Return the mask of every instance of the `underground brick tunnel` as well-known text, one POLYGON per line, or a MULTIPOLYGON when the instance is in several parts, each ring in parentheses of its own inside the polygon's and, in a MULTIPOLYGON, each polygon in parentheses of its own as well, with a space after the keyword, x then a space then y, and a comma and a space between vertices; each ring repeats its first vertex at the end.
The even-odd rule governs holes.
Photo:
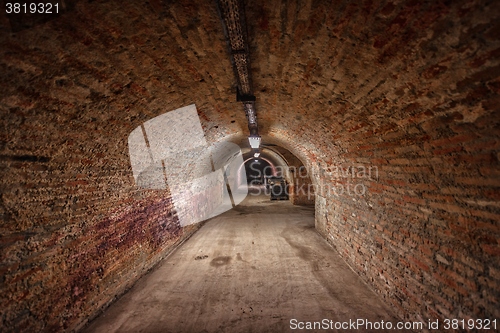
MULTIPOLYGON (((53 13, 31 14, 29 6, 3 7, 0 16, 0 206, 1 228, 0 332, 69 332, 73 331, 160 332, 263 332, 300 331, 309 322, 331 319, 339 322, 360 319, 423 323, 422 333, 430 330, 429 323, 439 321, 439 331, 474 332, 488 322, 490 331, 500 330, 500 2, 483 0, 431 1, 400 0, 206 1, 197 0, 167 1, 65 0, 51 3, 53 13), (200 132, 177 143, 180 148, 191 144, 200 133, 207 147, 234 147, 240 160, 236 182, 248 190, 245 199, 219 214, 205 215, 231 181, 196 183, 198 193, 178 193, 168 186, 152 186, 148 179, 163 185, 170 167, 156 160, 147 179, 143 166, 154 147, 154 140, 145 141, 153 122, 177 110, 192 110, 198 119, 200 132), (227 18, 243 20, 244 50, 233 49, 227 18), (269 176, 281 177, 288 192, 287 200, 272 200, 267 191, 269 176), (220 2, 240 5, 239 17, 220 9, 220 2), (246 58, 247 83, 237 65, 243 54, 246 58), (249 136, 260 139, 258 152, 249 144, 249 136), (142 144, 134 147, 132 137, 142 144)), ((192 150, 177 153, 175 168, 198 171, 199 162, 212 150, 207 148, 198 155, 192 150)), ((176 128, 162 128, 165 134, 176 128)))

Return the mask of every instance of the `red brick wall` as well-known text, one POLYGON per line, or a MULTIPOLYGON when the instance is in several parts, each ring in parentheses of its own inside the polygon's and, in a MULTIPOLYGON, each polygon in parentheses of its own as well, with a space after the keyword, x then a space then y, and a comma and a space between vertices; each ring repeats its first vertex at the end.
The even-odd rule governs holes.
MULTIPOLYGON (((499 1, 380 1, 321 1, 279 2, 258 0, 247 5, 253 77, 262 142, 280 144, 301 159, 310 170, 316 191, 316 226, 360 276, 403 317, 415 319, 440 318, 499 318, 500 280, 499 181, 500 5, 499 1), (362 167, 377 168, 378 177, 353 177, 343 171, 362 167), (362 196, 337 189, 364 184, 362 196), (327 195, 319 190, 324 187, 338 190, 327 195)), ((11 34, 5 15, 0 17, 0 110, 1 263, 2 331, 38 330, 57 331, 78 327, 171 250, 174 242, 193 231, 177 229, 167 193, 138 191, 134 186, 127 154, 127 135, 143 122, 169 110, 195 103, 210 143, 246 131, 246 119, 235 97, 233 74, 215 3, 190 1, 140 3, 109 1, 76 4, 73 10, 51 21, 11 34)))
POLYGON ((290 198, 291 202, 295 205, 311 205, 311 206, 315 204, 315 189, 310 177, 305 166, 300 165, 296 168, 291 168, 295 171, 292 174, 293 178, 293 182, 291 185, 290 193, 291 192, 290 198))
POLYGON ((483 1, 424 2, 416 1, 348 2, 308 1, 278 5, 259 0, 246 7, 249 17, 253 62, 261 122, 267 125, 268 136, 301 158, 312 171, 314 184, 319 188, 338 189, 329 194, 316 191, 316 226, 360 276, 380 294, 402 317, 425 321, 429 318, 498 318, 500 293, 500 226, 500 172, 500 114, 499 110, 500 64, 500 3, 483 1), (362 166, 378 170, 378 177, 336 176, 336 169, 350 170, 362 166), (357 184, 365 192, 358 196, 352 189, 357 184))
MULTIPOLYGON (((230 90, 232 74, 220 23, 216 18, 215 6, 156 8, 156 2, 149 5, 118 2, 77 4, 73 11, 48 22, 12 34, 5 24, 0 35, 0 167, 1 271, 0 298, 1 310, 0 332, 44 331, 48 332, 67 331, 79 327, 129 287, 184 239, 197 229, 197 225, 180 228, 168 191, 140 190, 135 186, 128 154, 127 138, 130 132, 145 121, 170 110, 196 103, 208 141, 213 142, 239 130, 245 123, 244 113, 238 122, 220 124, 219 112, 228 113, 228 103, 220 101, 219 94, 230 90), (191 14, 199 10, 207 15, 198 19, 191 14), (190 25, 195 19, 203 28, 198 30, 190 25)), ((203 198, 185 198, 195 205, 197 199, 202 207, 203 198)))
POLYGON ((315 197, 314 186, 311 180, 311 176, 301 160, 294 155, 288 150, 282 147, 278 146, 273 148, 286 160, 288 170, 287 175, 287 180, 289 183, 289 198, 293 205, 314 205, 315 201, 315 197))

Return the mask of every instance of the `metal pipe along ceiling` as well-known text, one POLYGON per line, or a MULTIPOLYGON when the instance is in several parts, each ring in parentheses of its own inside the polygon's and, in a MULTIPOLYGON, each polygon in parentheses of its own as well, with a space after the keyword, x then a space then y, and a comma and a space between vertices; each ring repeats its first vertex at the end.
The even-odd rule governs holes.
POLYGON ((247 119, 250 136, 259 136, 255 103, 256 98, 253 93, 250 69, 249 49, 248 49, 246 24, 243 1, 241 0, 217 0, 218 9, 222 20, 225 36, 228 43, 232 63, 235 76, 237 80, 238 87, 237 96, 237 100, 242 102, 247 119))

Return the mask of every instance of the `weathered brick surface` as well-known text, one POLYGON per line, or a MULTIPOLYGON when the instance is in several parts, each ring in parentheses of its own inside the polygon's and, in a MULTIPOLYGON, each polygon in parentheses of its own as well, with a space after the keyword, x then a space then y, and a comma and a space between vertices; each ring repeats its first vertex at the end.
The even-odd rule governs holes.
POLYGON ((315 196, 314 191, 314 187, 311 180, 311 176, 308 171, 303 162, 288 150, 278 146, 273 148, 277 152, 283 157, 287 164, 284 167, 288 169, 287 176, 287 180, 289 183, 289 200, 295 205, 314 205, 315 196))
POLYGON ((500 207, 498 203, 499 179, 499 127, 500 121, 498 85, 500 71, 498 21, 500 17, 500 4, 486 1, 422 2, 417 1, 347 2, 314 1, 270 3, 254 0, 247 8, 252 51, 252 56, 260 122, 266 131, 262 131, 306 161, 318 189, 316 199, 316 226, 361 277, 377 290, 403 317, 419 320, 429 318, 499 318, 500 291, 499 268, 500 207), (354 177, 348 172, 335 172, 340 169, 351 170, 360 166, 377 168, 377 177, 354 177), (357 196, 355 185, 364 186, 366 193, 357 196))
MULTIPOLYGON (((256 105, 263 142, 280 144, 305 162, 316 188, 316 226, 360 276, 404 318, 422 320, 429 318, 499 318, 500 280, 500 211, 499 198, 500 100, 500 3, 496 1, 303 1, 254 1, 246 5, 256 105), (363 167, 373 173, 360 173, 363 167)), ((168 193, 139 191, 134 186, 127 154, 127 136, 135 127, 163 112, 196 103, 209 142, 229 138, 237 143, 247 126, 241 105, 235 102, 234 79, 220 22, 213 2, 189 1, 136 3, 113 1, 79 2, 71 11, 45 23, 11 34, 8 18, 1 16, 0 57, 0 141, 2 244, 1 285, 2 331, 65 331, 80 326, 168 252, 175 242, 192 231, 177 228, 168 193)))
MULTIPOLYGON (((135 186, 128 154, 127 139, 130 132, 142 123, 164 112, 195 103, 210 143, 246 127, 244 115, 235 122, 220 123, 221 114, 228 114, 233 105, 221 100, 220 93, 229 94, 232 82, 232 71, 226 55, 224 36, 213 5, 205 4, 198 8, 173 4, 168 6, 153 2, 149 5, 118 2, 76 4, 74 10, 48 22, 10 34, 6 24, 0 38, 0 97, 1 239, 0 332, 41 331, 69 331, 79 327, 128 288, 142 275, 196 229, 195 225, 181 228, 168 191, 140 190, 135 186)), ((194 208, 203 209, 204 198, 190 198, 194 208)))

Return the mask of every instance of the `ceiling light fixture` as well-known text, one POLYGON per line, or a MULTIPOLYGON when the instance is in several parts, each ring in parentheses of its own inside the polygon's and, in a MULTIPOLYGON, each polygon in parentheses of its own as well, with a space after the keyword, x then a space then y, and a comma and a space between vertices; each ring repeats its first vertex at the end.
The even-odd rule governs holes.
POLYGON ((262 137, 253 135, 248 137, 249 142, 252 149, 258 149, 260 146, 261 138, 262 137))

